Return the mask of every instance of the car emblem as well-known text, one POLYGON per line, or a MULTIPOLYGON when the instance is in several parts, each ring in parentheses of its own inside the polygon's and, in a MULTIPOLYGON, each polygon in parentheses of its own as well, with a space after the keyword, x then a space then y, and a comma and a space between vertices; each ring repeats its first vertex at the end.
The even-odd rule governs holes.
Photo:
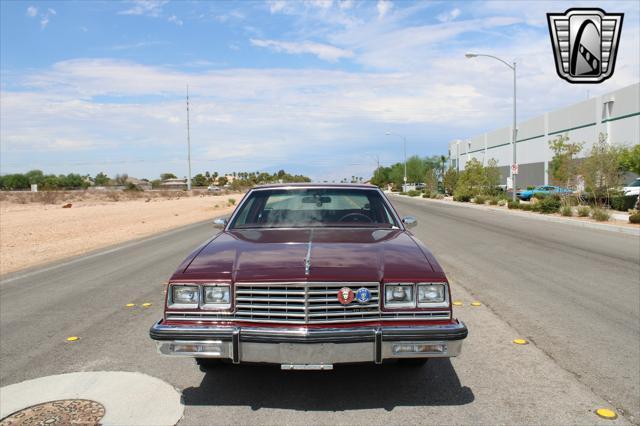
POLYGON ((602 9, 594 8, 572 8, 563 13, 547 13, 548 24, 555 58, 556 71, 561 78, 571 83, 600 83, 613 75, 624 13, 605 13, 602 9))
POLYGON ((371 295, 370 291, 366 288, 365 289, 364 287, 357 290, 355 297, 358 301, 358 302, 362 304, 367 303, 371 299, 371 295))
POLYGON ((338 299, 341 304, 345 305, 349 304, 353 301, 355 297, 354 293, 351 289, 347 287, 344 287, 339 290, 338 295, 338 299))

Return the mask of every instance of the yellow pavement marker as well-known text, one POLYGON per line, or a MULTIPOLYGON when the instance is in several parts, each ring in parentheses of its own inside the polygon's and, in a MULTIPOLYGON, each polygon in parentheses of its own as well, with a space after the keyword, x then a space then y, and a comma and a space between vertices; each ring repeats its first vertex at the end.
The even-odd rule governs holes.
POLYGON ((133 303, 129 303, 124 306, 126 307, 134 307, 137 305, 133 303))
POLYGON ((608 409, 604 408, 600 408, 596 410, 596 414, 600 417, 606 419, 614 420, 618 417, 615 411, 608 409))
POLYGON ((453 301, 453 305, 456 306, 463 306, 463 302, 461 301, 455 300, 457 301, 453 301))
POLYGON ((66 340, 70 342, 76 341, 80 339, 79 337, 75 336, 71 336, 66 339, 66 340))
POLYGON ((481 306, 481 303, 477 301, 473 301, 475 302, 471 302, 470 305, 476 307, 481 306))
POLYGON ((146 308, 147 307, 153 306, 152 305, 152 303, 150 303, 146 302, 148 303, 143 303, 142 306, 146 308))
POLYGON ((529 342, 527 340, 523 339, 514 339, 513 342, 514 344, 521 345, 527 345, 529 342))

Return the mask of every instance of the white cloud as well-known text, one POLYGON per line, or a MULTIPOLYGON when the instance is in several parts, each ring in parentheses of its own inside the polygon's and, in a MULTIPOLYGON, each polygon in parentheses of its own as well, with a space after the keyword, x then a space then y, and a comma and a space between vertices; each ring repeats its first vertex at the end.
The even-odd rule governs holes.
POLYGON ((269 4, 270 13, 274 14, 279 12, 283 10, 287 5, 286 1, 284 0, 271 0, 267 3, 269 4))
POLYGON ((117 12, 122 15, 144 15, 154 17, 158 17, 162 12, 163 6, 169 1, 165 0, 131 0, 132 5, 130 8, 117 12))
POLYGON ((137 49, 161 45, 166 45, 166 42, 154 41, 143 41, 139 42, 125 44, 121 44, 112 46, 111 49, 116 51, 125 50, 137 49))
POLYGON ((39 19, 41 29, 45 29, 49 23, 51 17, 57 15, 57 13, 53 8, 49 8, 44 12, 39 14, 39 9, 34 6, 29 6, 26 10, 26 15, 31 18, 35 18, 35 17, 39 16, 40 20, 39 19))
POLYGON ((387 14, 393 7, 393 3, 389 0, 378 0, 377 4, 378 18, 380 19, 384 18, 387 14))
POLYGON ((308 4, 313 7, 321 9, 330 9, 333 5, 333 0, 308 0, 308 4))
POLYGON ((440 22, 449 22, 454 20, 459 16, 460 16, 461 11, 459 8, 455 8, 449 11, 438 15, 437 18, 440 22))
POLYGON ((291 54, 312 54, 323 60, 331 62, 335 62, 343 58, 349 58, 353 56, 353 52, 330 45, 306 41, 304 42, 288 42, 271 40, 255 39, 250 39, 251 44, 255 46, 269 48, 277 52, 283 52, 291 54))
POLYGON ((351 9, 353 6, 353 0, 339 0, 338 5, 340 9, 351 9))
POLYGON ((175 25, 182 26, 184 22, 175 15, 171 15, 167 20, 172 23, 177 24, 175 25))
POLYGON ((40 24, 42 29, 46 28, 50 20, 50 17, 57 15, 56 11, 54 9, 48 8, 46 13, 44 13, 41 17, 40 24))
POLYGON ((38 12, 38 8, 33 6, 29 6, 26 11, 27 16, 28 16, 32 18, 36 16, 38 12))

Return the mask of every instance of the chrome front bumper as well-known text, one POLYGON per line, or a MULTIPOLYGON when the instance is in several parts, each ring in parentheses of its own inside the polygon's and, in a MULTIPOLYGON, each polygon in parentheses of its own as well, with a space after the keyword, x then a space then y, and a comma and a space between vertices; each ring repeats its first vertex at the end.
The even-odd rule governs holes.
POLYGON ((460 354, 463 340, 469 332, 463 322, 459 322, 443 325, 429 325, 396 327, 312 328, 235 327, 172 325, 165 325, 162 320, 151 326, 150 337, 156 341, 158 352, 164 355, 229 359, 236 363, 244 362, 281 364, 284 368, 289 367, 293 369, 311 365, 321 367, 341 363, 373 362, 380 364, 384 359, 445 357, 454 357, 460 354))

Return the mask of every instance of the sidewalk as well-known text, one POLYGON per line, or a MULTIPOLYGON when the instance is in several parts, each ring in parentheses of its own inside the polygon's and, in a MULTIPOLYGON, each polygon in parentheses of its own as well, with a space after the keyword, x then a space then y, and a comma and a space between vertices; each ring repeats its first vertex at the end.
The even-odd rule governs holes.
MULTIPOLYGON (((623 224, 594 222, 589 219, 574 217, 567 217, 543 214, 512 209, 509 209, 505 206, 499 206, 479 205, 472 203, 457 202, 445 199, 442 200, 418 197, 412 197, 395 193, 387 193, 390 195, 406 198, 420 200, 424 202, 430 202, 462 207, 473 208, 488 211, 495 211, 502 212, 506 214, 519 215, 533 219, 551 222, 562 223, 580 227, 617 232, 636 236, 640 236, 640 226, 632 224, 623 224)), ((628 216, 621 212, 612 213, 613 219, 619 219, 628 220, 628 216)))

